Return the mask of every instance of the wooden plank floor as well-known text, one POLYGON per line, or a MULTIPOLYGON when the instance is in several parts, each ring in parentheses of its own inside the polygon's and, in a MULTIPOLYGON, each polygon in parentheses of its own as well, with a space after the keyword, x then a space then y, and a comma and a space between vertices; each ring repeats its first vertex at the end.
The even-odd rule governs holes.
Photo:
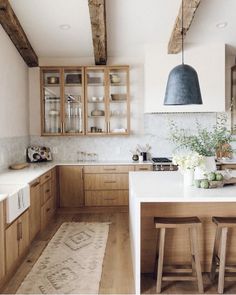
POLYGON ((131 257, 128 224, 128 213, 93 213, 65 214, 59 213, 47 228, 33 243, 29 253, 19 268, 14 276, 2 292, 2 294, 15 294, 21 283, 29 272, 36 261, 52 237, 63 222, 72 221, 103 222, 111 222, 107 244, 104 258, 102 275, 99 293, 102 294, 129 294, 133 293, 133 279, 131 257))
MULTIPOLYGON (((198 294, 197 283, 188 281, 189 282, 163 282, 162 294, 198 294)), ((151 274, 143 274, 141 278, 141 287, 142 285, 141 292, 143 294, 156 294, 156 280, 153 279, 153 275, 151 274)), ((209 276, 206 272, 203 277, 204 289, 205 294, 218 294, 217 291, 217 283, 216 283, 212 285, 212 284, 209 278, 209 276)), ((236 281, 235 282, 225 282, 225 287, 224 294, 236 294, 236 281)))

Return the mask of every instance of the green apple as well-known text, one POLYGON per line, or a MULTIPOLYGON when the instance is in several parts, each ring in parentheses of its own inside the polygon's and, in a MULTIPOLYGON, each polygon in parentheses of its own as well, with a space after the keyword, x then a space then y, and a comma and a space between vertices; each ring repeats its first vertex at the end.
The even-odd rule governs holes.
POLYGON ((223 179, 223 175, 220 173, 216 173, 216 180, 218 181, 222 181, 223 179))
POLYGON ((209 181, 213 181, 216 180, 216 174, 214 172, 210 172, 212 173, 209 173, 207 178, 208 178, 209 181))
POLYGON ((201 180, 198 180, 198 179, 194 181, 195 187, 200 188, 201 186, 201 180))
POLYGON ((209 187, 209 183, 208 180, 202 180, 200 184, 200 187, 206 189, 210 188, 209 187))

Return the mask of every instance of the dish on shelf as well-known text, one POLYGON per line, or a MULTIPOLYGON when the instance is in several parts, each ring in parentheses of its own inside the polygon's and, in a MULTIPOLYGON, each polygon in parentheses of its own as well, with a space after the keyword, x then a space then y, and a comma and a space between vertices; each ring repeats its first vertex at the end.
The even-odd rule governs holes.
POLYGON ((47 77, 47 84, 59 84, 59 77, 55 76, 51 76, 47 77))
POLYGON ((59 101, 60 99, 60 97, 45 97, 45 100, 48 101, 59 101))
POLYGON ((61 113, 57 110, 50 110, 49 113, 50 116, 56 116, 60 114, 61 113))
POLYGON ((127 99, 127 95, 125 94, 111 94, 111 100, 115 101, 126 100, 127 99))
POLYGON ((120 83, 121 79, 119 75, 115 74, 110 74, 110 79, 111 83, 120 83))
POLYGON ((105 114, 106 113, 102 110, 94 110, 92 111, 91 112, 91 116, 104 116, 105 114))
POLYGON ((88 83, 91 84, 98 84, 102 83, 102 81, 101 77, 90 77, 88 74, 87 78, 88 76, 88 83))
POLYGON ((82 78, 81 74, 66 74, 66 84, 81 84, 82 78))

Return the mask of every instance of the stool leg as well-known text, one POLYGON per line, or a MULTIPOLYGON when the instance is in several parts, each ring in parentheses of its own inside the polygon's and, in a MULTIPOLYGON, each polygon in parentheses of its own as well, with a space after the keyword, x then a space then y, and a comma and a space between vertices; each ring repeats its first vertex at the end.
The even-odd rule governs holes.
POLYGON ((221 233, 221 228, 220 228, 217 226, 216 230, 214 246, 212 257, 212 262, 211 267, 210 278, 212 282, 214 282, 216 274, 217 263, 217 259, 216 258, 219 254, 219 244, 221 233))
POLYGON ((194 277, 196 270, 195 260, 194 253, 194 248, 192 236, 191 228, 189 229, 190 245, 191 256, 192 266, 192 274, 194 277))
POLYGON ((226 227, 222 228, 221 240, 220 255, 219 273, 218 286, 218 292, 219 294, 223 294, 224 288, 224 284, 225 270, 226 254, 227 236, 228 229, 229 228, 226 227))
POLYGON ((161 293, 162 278, 163 268, 164 251, 165 237, 165 228, 161 228, 160 231, 159 249, 158 261, 157 274, 157 278, 156 291, 157 293, 161 293))
POLYGON ((192 227, 191 229, 191 233, 193 246, 194 256, 196 271, 198 286, 199 293, 204 293, 203 283, 202 276, 200 260, 199 249, 197 239, 197 232, 196 227, 192 227))

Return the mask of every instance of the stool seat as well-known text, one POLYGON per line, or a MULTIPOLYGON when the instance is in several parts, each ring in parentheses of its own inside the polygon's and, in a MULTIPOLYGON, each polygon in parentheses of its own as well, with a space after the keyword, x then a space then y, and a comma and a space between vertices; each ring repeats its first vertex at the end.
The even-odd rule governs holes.
POLYGON ((191 216, 193 217, 154 217, 154 223, 156 228, 176 228, 181 227, 181 228, 185 227, 189 227, 201 225, 201 222, 199 218, 195 216, 191 216))
POLYGON ((220 227, 236 227, 236 217, 219 217, 213 216, 212 219, 213 222, 220 227))
POLYGON ((159 247, 157 243, 157 256, 155 268, 157 272, 156 293, 161 293, 162 281, 197 281, 199 293, 204 293, 203 285, 200 258, 198 243, 197 238, 197 230, 200 225, 201 227, 201 222, 199 218, 195 216, 191 217, 154 217, 154 227, 160 231, 159 238, 159 247), (177 269, 173 269, 172 273, 164 273, 164 258, 165 236, 167 229, 176 229, 174 228, 183 229, 187 229, 189 233, 190 242, 190 246, 192 265, 192 274, 193 275, 189 274, 189 269, 185 268, 177 269), (181 277, 179 275, 181 270, 181 277))

